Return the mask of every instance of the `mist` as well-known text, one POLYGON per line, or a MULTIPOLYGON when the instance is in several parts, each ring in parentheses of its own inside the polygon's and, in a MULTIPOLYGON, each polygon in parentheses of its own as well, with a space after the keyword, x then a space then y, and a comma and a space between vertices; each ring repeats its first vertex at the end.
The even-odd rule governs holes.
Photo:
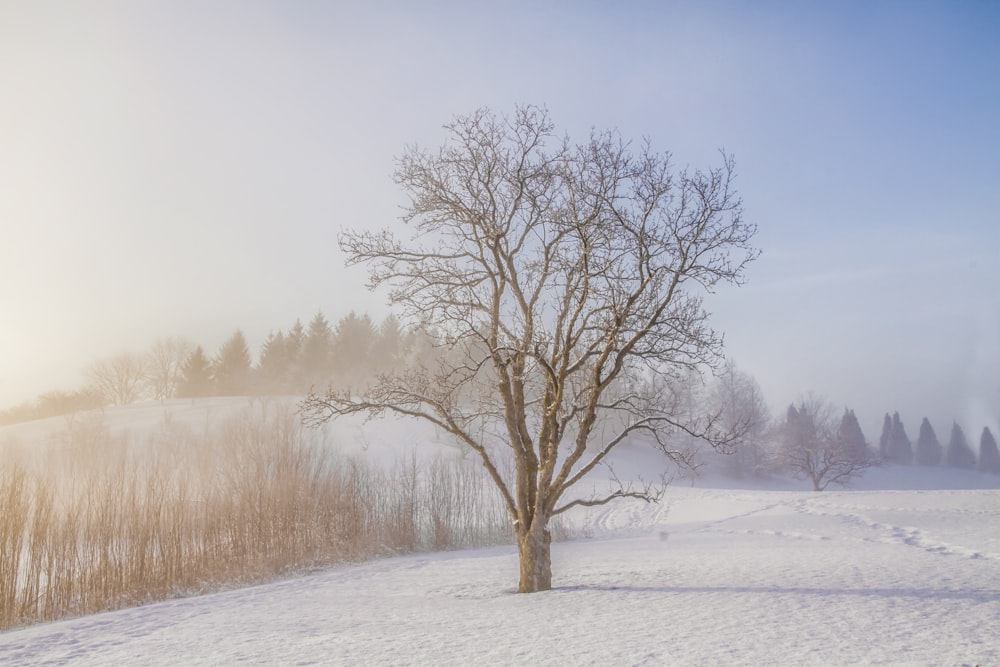
POLYGON ((384 294, 368 292, 363 269, 345 269, 336 241, 340 229, 397 226, 403 196, 392 180, 394 158, 410 143, 435 148, 451 116, 483 106, 509 112, 515 103, 541 103, 576 140, 593 128, 619 127, 624 137, 673 151, 676 164, 707 167, 721 147, 735 156, 747 218, 759 226, 762 255, 749 272, 747 285, 705 299, 732 358, 759 381, 775 414, 809 391, 856 410, 869 440, 876 439, 882 414, 899 410, 912 435, 925 415, 942 436, 955 418, 972 434, 1000 420, 1000 260, 999 168, 1000 14, 992 7, 744 6, 692 4, 567 8, 511 3, 496 11, 447 4, 425 11, 386 3, 351 9, 307 3, 94 3, 84 7, 8 2, 0 10, 0 410, 50 390, 79 388, 94 360, 124 352, 141 353, 162 336, 184 336, 214 354, 233 331, 242 328, 255 358, 268 332, 322 311, 334 321, 353 310, 380 319, 388 313, 384 294))

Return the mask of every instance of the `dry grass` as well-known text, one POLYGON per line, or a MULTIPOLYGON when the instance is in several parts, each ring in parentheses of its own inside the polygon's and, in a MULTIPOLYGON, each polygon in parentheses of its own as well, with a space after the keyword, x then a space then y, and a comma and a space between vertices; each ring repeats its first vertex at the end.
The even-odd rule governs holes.
POLYGON ((511 541, 509 525, 492 487, 473 462, 441 458, 423 464, 413 457, 388 468, 341 456, 317 433, 304 430, 290 410, 263 404, 213 430, 200 432, 166 419, 154 433, 141 441, 111 434, 99 416, 73 420, 60 441, 44 446, 45 453, 0 460, 0 629, 265 580, 294 570, 409 551, 450 549, 511 541))

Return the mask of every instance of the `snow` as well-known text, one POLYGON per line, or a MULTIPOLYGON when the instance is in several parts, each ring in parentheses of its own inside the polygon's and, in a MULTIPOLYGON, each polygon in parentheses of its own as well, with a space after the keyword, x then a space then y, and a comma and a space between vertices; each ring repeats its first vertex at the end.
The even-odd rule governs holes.
MULTIPOLYGON (((553 544, 554 590, 530 595, 514 595, 518 563, 513 547, 405 556, 317 571, 255 587, 169 601, 0 633, 0 664, 7 665, 518 665, 878 665, 998 665, 1000 660, 997 626, 1000 615, 1000 495, 995 478, 963 471, 936 471, 937 490, 926 470, 874 470, 853 489, 815 493, 779 480, 772 489, 726 488, 722 479, 672 485, 659 506, 630 500, 573 514, 570 520, 586 538, 553 544)), ((374 436, 367 446, 378 449, 381 440, 374 436)))

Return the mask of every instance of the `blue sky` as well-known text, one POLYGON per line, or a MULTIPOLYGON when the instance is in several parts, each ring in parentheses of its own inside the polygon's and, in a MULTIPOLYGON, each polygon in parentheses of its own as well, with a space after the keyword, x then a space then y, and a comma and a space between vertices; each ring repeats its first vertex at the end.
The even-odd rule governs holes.
POLYGON ((403 198, 392 182, 393 159, 408 142, 435 146, 450 116, 487 105, 504 112, 520 102, 545 105, 560 128, 579 138, 591 128, 618 127, 627 138, 648 138, 682 165, 710 167, 722 147, 735 156, 747 218, 757 223, 762 254, 741 290, 724 290, 707 302, 738 364, 757 378, 776 411, 810 390, 855 409, 871 440, 885 410, 899 410, 912 435, 925 414, 944 439, 954 417, 974 433, 1000 416, 1000 6, 992 2, 429 3, 418 9, 407 3, 233 2, 21 2, 0 3, 0 409, 52 388, 75 388, 88 362, 123 351, 141 352, 158 336, 183 335, 212 351, 238 326, 256 348, 268 331, 322 310, 334 320, 352 308, 384 315, 384 298, 365 292, 363 270, 346 270, 334 240, 341 227, 393 225, 403 198))

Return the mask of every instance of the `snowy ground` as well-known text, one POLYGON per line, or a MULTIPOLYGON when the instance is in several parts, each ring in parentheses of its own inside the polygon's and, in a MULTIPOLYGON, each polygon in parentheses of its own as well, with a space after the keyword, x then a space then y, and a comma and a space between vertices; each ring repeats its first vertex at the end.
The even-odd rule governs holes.
POLYGON ((0 634, 0 665, 762 665, 859 664, 1000 665, 1000 489, 976 473, 955 474, 936 491, 922 471, 891 474, 879 471, 853 491, 762 490, 673 485, 661 506, 626 501, 573 517, 593 537, 554 545, 554 591, 516 596, 517 561, 512 547, 412 556, 329 569, 266 585, 35 626, 0 634), (990 488, 963 488, 984 480, 990 488))

